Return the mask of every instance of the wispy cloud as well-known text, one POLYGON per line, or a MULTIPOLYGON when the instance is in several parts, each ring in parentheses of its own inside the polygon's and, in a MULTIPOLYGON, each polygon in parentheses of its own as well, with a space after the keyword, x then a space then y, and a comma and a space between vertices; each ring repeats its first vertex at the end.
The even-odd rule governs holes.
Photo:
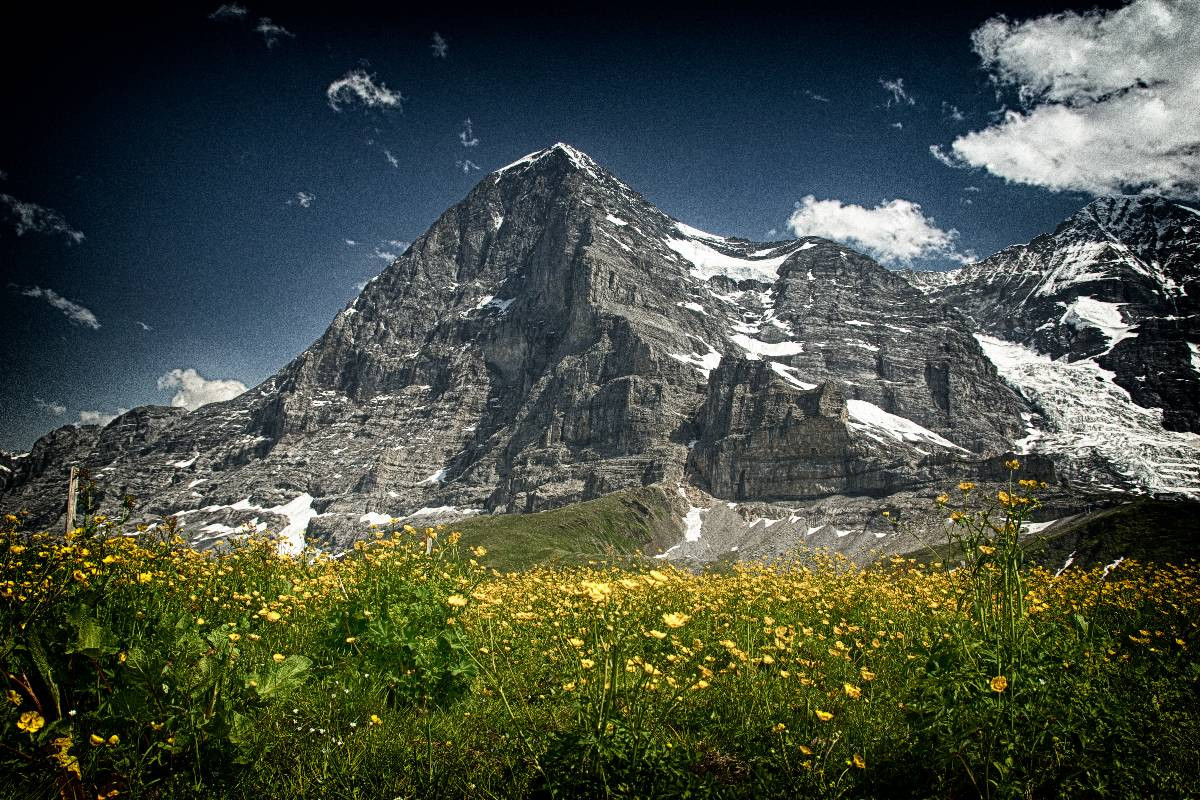
POLYGON ((97 425, 103 428, 119 416, 126 413, 128 409, 119 406, 115 413, 109 413, 96 410, 81 410, 79 414, 79 425, 97 425))
POLYGON ((386 244, 402 252, 408 248, 411 244, 411 242, 393 239, 386 241, 386 244))
POLYGON ((905 90, 903 78, 896 78, 892 80, 879 79, 879 83, 890 96, 886 102, 884 107, 890 107, 896 105, 915 105, 915 99, 905 90))
POLYGON ((303 208, 310 208, 317 197, 313 194, 306 191, 298 191, 294 198, 288 200, 285 204, 290 206, 297 205, 303 208))
POLYGON ((963 263, 972 259, 973 254, 959 252, 956 245, 958 231, 940 229, 933 220, 923 214, 920 205, 906 199, 895 199, 871 208, 834 200, 818 200, 811 194, 799 201, 788 221, 788 227, 797 237, 818 236, 836 240, 865 251, 883 263, 895 266, 911 264, 914 259, 941 258, 963 263))
POLYGON ((153 330, 153 327, 142 321, 139 320, 134 323, 139 327, 145 332, 149 332, 153 330))
POLYGON ((275 23, 268 17, 264 17, 259 19, 258 23, 254 30, 262 35, 268 49, 273 48, 283 37, 292 38, 296 35, 282 26, 275 23))
POLYGON ((460 141, 464 147, 473 147, 478 146, 480 142, 478 138, 474 137, 472 123, 469 117, 464 122, 464 128, 459 134, 460 141))
POLYGON ((359 103, 369 108, 377 108, 402 110, 402 104, 405 99, 399 92, 394 92, 381 82, 377 83, 375 77, 363 69, 348 71, 343 77, 331 82, 326 92, 328 104, 335 111, 340 111, 344 105, 359 103))
POLYGON ((1006 110, 992 125, 954 139, 949 154, 931 151, 940 160, 981 168, 1009 181, 1055 190, 1104 194, 1137 191, 1184 197, 1200 194, 1200 91, 1200 5, 1193 0, 1136 0, 1120 8, 1106 11, 1066 12, 1019 21, 996 16, 972 33, 972 45, 998 89, 1014 92, 1021 110, 1006 110))
POLYGON ((954 121, 959 122, 963 121, 967 118, 965 115, 956 105, 943 101, 941 105, 942 113, 948 118, 954 121))
POLYGON ((207 404, 231 399, 245 392, 247 387, 240 381, 229 379, 206 379, 193 368, 182 369, 176 368, 157 378, 157 387, 160 391, 177 389, 170 402, 171 406, 193 410, 207 404))
POLYGON ((889 128, 890 127, 897 129, 903 129, 903 123, 899 122, 894 122, 890 124, 889 128))
POLYGON ((434 58, 446 58, 448 53, 448 44, 446 39, 438 32, 434 32, 432 36, 431 50, 434 58))
POLYGON ((60 311, 74 324, 93 329, 97 329, 101 327, 96 316, 91 310, 60 295, 53 290, 36 286, 21 289, 21 294, 27 297, 44 300, 52 307, 60 311))
POLYGON ((244 20, 249 12, 246 8, 236 3, 232 4, 222 4, 208 16, 209 19, 221 21, 230 20, 244 20))
POLYGON ((375 247, 372 256, 388 262, 395 261, 399 256, 394 252, 384 250, 379 247, 375 247))
POLYGON ((802 91, 803 95, 814 101, 826 103, 830 102, 829 98, 811 91, 811 90, 806 89, 802 91))
POLYGON ((456 166, 465 174, 473 170, 479 170, 480 166, 469 160, 465 159, 456 161, 456 166))
POLYGON ((33 399, 35 405, 44 412, 53 416, 63 416, 67 410, 65 405, 56 401, 45 401, 35 396, 33 399))
POLYGON ((59 212, 31 202, 22 201, 6 193, 0 193, 0 202, 7 210, 6 215, 12 222, 18 236, 31 232, 63 235, 72 243, 77 244, 85 238, 83 233, 71 227, 59 212))
POLYGON ((350 239, 346 239, 344 240, 347 245, 351 247, 357 246, 358 242, 354 240, 350 239))
POLYGON ((384 148, 383 153, 387 161, 391 167, 399 169, 399 162, 397 158, 392 154, 390 150, 384 148))

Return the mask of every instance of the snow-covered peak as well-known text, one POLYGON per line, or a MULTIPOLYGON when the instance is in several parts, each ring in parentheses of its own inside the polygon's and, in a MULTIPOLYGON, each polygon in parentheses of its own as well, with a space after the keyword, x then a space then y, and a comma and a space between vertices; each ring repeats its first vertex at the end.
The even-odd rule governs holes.
POLYGON ((497 177, 505 173, 525 168, 539 161, 552 154, 558 154, 564 157, 577 168, 598 175, 601 171, 599 165, 585 153, 565 143, 558 142, 551 146, 531 153, 497 170, 492 174, 497 177))

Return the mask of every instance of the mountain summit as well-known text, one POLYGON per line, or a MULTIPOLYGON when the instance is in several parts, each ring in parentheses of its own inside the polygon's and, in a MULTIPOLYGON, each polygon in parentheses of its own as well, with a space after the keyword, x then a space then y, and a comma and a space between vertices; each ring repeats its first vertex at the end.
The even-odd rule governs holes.
MULTIPOLYGON (((679 496, 680 525, 699 536, 699 497, 761 506, 790 520, 785 528, 800 539, 825 526, 830 498, 845 498, 861 512, 856 535, 873 544, 890 534, 872 521, 880 502, 899 491, 931 491, 950 479, 992 475, 1041 412, 1036 401, 998 371, 995 351, 977 332, 1021 342, 1018 329, 1001 332, 963 315, 955 287, 974 285, 965 271, 934 287, 887 270, 860 253, 821 238, 757 243, 697 231, 662 212, 578 150, 561 143, 524 157, 485 177, 337 315, 319 340, 270 379, 235 399, 187 412, 155 407, 135 409, 104 427, 63 428, 41 439, 18 466, 0 501, 4 510, 29 506, 47 526, 62 512, 54 502, 65 463, 87 465, 113 499, 128 493, 144 499, 147 515, 174 513, 200 546, 220 540, 244 525, 282 531, 289 547, 343 548, 373 523, 396 517, 431 521, 484 513, 537 511, 654 483, 679 496)), ((968 270, 1043 273, 1046 266, 1011 248, 968 270)), ((1070 246, 1069 224, 1039 248, 1070 246)))

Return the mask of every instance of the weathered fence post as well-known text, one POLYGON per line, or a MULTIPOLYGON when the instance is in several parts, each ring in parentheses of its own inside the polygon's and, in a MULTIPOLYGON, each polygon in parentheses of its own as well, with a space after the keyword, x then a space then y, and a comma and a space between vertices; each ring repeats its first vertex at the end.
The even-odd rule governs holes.
POLYGON ((70 535, 74 528, 74 524, 76 512, 76 499, 78 491, 78 468, 75 466, 70 466, 66 513, 65 532, 66 535, 70 535))

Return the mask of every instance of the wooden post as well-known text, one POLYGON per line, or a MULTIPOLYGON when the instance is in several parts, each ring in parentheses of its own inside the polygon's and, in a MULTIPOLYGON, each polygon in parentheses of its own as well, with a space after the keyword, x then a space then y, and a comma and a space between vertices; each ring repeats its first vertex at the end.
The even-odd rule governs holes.
POLYGON ((68 535, 73 531, 76 512, 76 501, 78 490, 78 470, 76 466, 70 466, 67 502, 65 529, 65 534, 68 535))

